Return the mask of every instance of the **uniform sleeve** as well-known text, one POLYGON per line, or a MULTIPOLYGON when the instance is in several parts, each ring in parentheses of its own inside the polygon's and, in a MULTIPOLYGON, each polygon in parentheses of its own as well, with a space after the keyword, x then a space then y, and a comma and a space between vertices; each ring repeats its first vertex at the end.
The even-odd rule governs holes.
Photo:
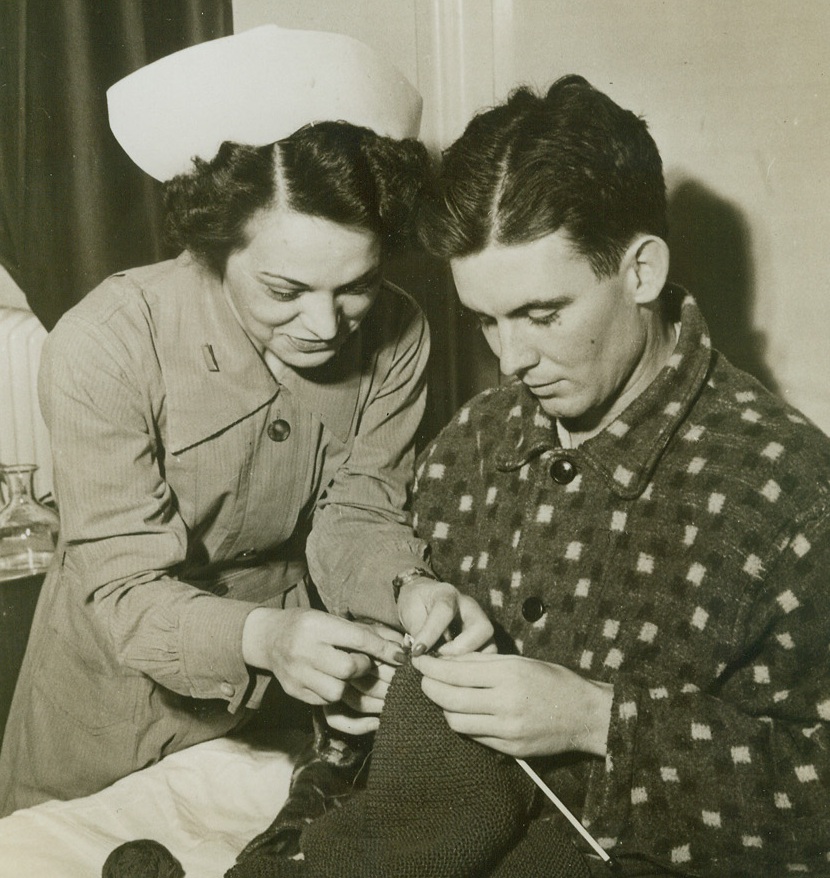
POLYGON ((391 580, 400 572, 425 564, 426 544, 414 535, 407 509, 413 474, 415 436, 424 411, 426 396, 425 372, 429 351, 428 326, 419 309, 413 313, 389 354, 379 356, 376 370, 377 388, 363 410, 351 454, 319 502, 312 531, 306 546, 310 573, 330 611, 340 614, 371 618, 393 625, 398 624, 391 580))
POLYGON ((589 785, 584 818, 597 836, 617 841, 614 851, 622 855, 635 849, 654 851, 659 861, 698 874, 732 876, 783 875, 793 873, 826 874, 830 844, 830 665, 828 659, 830 520, 821 514, 782 541, 771 558, 757 567, 771 572, 747 590, 745 612, 733 637, 740 646, 731 662, 719 667, 719 682, 705 692, 679 682, 674 689, 652 688, 633 674, 622 674, 615 682, 615 699, 606 762, 595 766, 589 785))
POLYGON ((72 601, 90 615, 102 649, 123 665, 143 673, 178 693, 201 698, 224 698, 232 711, 241 703, 251 678, 241 656, 242 626, 253 605, 216 597, 170 576, 186 557, 188 534, 164 475, 164 458, 156 420, 162 394, 161 379, 150 348, 148 330, 139 317, 121 310, 101 325, 66 316, 48 338, 44 348, 39 379, 41 405, 50 433, 65 566, 65 586, 76 590, 72 601))

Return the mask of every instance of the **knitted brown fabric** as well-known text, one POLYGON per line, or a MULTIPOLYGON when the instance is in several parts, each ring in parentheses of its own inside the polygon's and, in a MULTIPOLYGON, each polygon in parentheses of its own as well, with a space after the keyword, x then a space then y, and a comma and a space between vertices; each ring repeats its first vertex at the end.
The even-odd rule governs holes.
POLYGON ((536 822, 531 833, 526 834, 536 789, 514 761, 450 731, 441 711, 422 694, 419 675, 408 661, 393 677, 377 736, 366 788, 341 807, 307 826, 300 841, 305 860, 295 861, 259 855, 241 859, 225 878, 334 878, 558 878, 577 878, 588 875, 587 866, 572 843, 547 822, 536 822))

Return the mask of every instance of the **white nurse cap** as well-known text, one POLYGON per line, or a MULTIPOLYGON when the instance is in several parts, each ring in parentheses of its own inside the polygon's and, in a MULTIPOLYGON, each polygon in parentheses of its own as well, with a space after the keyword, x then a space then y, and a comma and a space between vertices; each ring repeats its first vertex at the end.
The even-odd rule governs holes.
POLYGON ((422 105, 421 95, 396 68, 363 43, 341 34, 289 29, 268 25, 192 46, 147 65, 114 84, 107 91, 110 127, 119 143, 138 166, 160 181, 191 170, 193 156, 211 160, 224 140, 262 146, 284 138, 309 123, 324 121, 344 121, 373 129, 378 134, 398 139, 418 135, 422 105))

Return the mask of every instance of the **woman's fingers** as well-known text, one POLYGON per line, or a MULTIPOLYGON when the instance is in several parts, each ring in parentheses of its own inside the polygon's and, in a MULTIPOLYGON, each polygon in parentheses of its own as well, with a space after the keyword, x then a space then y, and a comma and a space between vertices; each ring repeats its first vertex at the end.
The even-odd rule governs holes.
POLYGON ((388 664, 399 665, 404 661, 404 655, 400 643, 393 639, 388 639, 375 631, 369 626, 332 616, 326 616, 332 622, 329 633, 331 639, 329 641, 334 647, 371 656, 388 664))
POLYGON ((342 697, 341 702, 359 714, 372 714, 376 715, 380 713, 384 704, 384 699, 362 693, 351 686, 347 686, 342 697))
POLYGON ((362 694, 374 698, 381 699, 385 698, 389 688, 390 680, 376 676, 374 671, 371 671, 364 676, 355 678, 349 681, 349 685, 362 694))
POLYGON ((351 735, 360 735, 376 731, 379 726, 379 719, 377 715, 359 715, 343 705, 325 705, 324 710, 325 718, 329 726, 339 732, 351 735))

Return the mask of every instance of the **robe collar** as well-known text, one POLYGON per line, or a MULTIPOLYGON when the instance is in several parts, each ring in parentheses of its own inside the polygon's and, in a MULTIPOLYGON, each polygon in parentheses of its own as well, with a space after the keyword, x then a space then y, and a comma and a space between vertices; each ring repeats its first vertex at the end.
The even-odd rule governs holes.
POLYGON ((512 386, 505 414, 505 431, 495 450, 496 466, 502 470, 518 469, 543 452, 551 452, 551 459, 567 457, 579 465, 586 465, 600 473, 611 489, 619 496, 632 499, 643 493, 669 441, 677 432, 692 442, 701 428, 686 420, 707 378, 712 357, 709 332, 703 317, 692 297, 680 287, 666 289, 663 295, 680 303, 680 331, 677 344, 667 363, 647 388, 606 428, 574 449, 562 448, 557 435, 555 420, 546 414, 531 393, 518 382, 512 386))

